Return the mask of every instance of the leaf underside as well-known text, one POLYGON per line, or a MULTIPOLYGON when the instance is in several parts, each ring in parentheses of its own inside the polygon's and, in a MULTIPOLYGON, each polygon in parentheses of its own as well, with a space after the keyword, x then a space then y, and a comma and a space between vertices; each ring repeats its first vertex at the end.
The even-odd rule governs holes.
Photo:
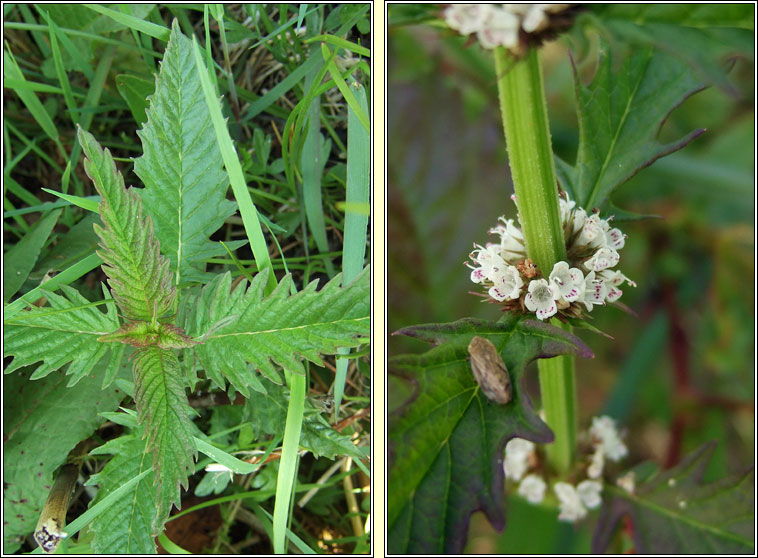
POLYGON ((357 347, 363 342, 358 338, 368 336, 370 327, 370 292, 369 269, 367 266, 358 277, 345 287, 340 287, 341 275, 335 277, 317 292, 317 281, 312 282, 296 294, 290 295, 292 280, 290 275, 286 276, 269 296, 263 296, 267 274, 257 274, 247 290, 245 281, 231 291, 231 274, 227 272, 211 281, 190 304, 184 327, 190 337, 196 338, 207 334, 203 343, 192 348, 208 377, 221 387, 225 387, 225 378, 237 390, 247 396, 249 387, 257 384, 246 363, 250 363, 273 382, 280 383, 280 377, 275 365, 297 374, 304 374, 301 357, 322 366, 321 355, 336 354, 340 347, 357 347))
POLYGON ((176 295, 169 270, 169 261, 161 255, 158 240, 154 237, 152 218, 143 216, 142 201, 134 188, 126 189, 122 175, 117 170, 109 150, 103 150, 92 135, 80 128, 78 137, 86 156, 84 167, 102 198, 99 208, 99 212, 105 228, 95 224, 94 228, 100 239, 98 254, 104 262, 103 269, 108 276, 112 293, 123 315, 132 320, 155 321, 172 312, 176 295))
POLYGON ((616 487, 608 487, 610 498, 605 498, 594 537, 592 552, 602 554, 611 542, 618 523, 624 515, 631 518, 636 553, 662 555, 691 554, 754 554, 755 511, 755 480, 754 467, 742 474, 736 474, 710 484, 702 484, 701 480, 717 444, 712 442, 701 447, 686 457, 674 468, 660 472, 652 478, 637 485, 634 496, 616 487))
POLYGON ((205 273, 203 260, 225 253, 221 244, 209 242, 209 238, 236 209, 236 205, 225 197, 229 182, 215 136, 195 65, 191 41, 180 33, 178 24, 175 20, 147 113, 147 124, 137 133, 142 141, 143 155, 135 160, 134 171, 146 186, 142 196, 148 214, 152 217, 162 250, 169 258, 173 284, 178 287, 191 282, 205 282, 212 277, 205 273))
POLYGON ((687 98, 703 88, 687 66, 672 57, 648 48, 636 49, 617 72, 612 72, 610 55, 607 45, 601 44, 596 73, 590 85, 583 85, 574 66, 574 76, 579 128, 579 144, 576 163, 573 167, 556 157, 556 170, 560 184, 579 205, 588 211, 594 208, 605 209, 608 198, 616 188, 659 158, 682 148, 705 130, 696 130, 677 140, 666 144, 659 143, 656 137, 668 114, 687 98))
MULTIPOLYGON (((31 379, 41 378, 69 364, 65 374, 72 376, 68 385, 74 385, 91 372, 97 363, 110 352, 111 356, 105 375, 110 378, 120 364, 124 349, 112 348, 97 341, 98 337, 118 327, 118 319, 115 306, 112 302, 108 304, 108 313, 103 313, 74 289, 62 284, 61 290, 65 296, 50 292, 43 293, 50 305, 40 308, 34 306, 15 315, 9 321, 4 323, 4 356, 14 356, 12 363, 4 371, 8 374, 21 367, 43 361, 32 374, 31 379)), ((108 291, 103 287, 105 297, 110 298, 108 291)))
POLYGON ((414 396, 390 416, 388 520, 390 552, 399 554, 418 553, 460 553, 465 545, 470 517, 476 510, 482 510, 496 529, 504 528, 503 490, 504 484, 503 460, 505 443, 514 436, 543 444, 552 440, 552 433, 537 415, 524 388, 524 367, 535 359, 567 354, 591 357, 592 353, 578 338, 552 326, 506 313, 499 323, 467 318, 448 324, 433 324, 408 328, 395 333, 412 336, 438 345, 422 355, 404 355, 390 359, 389 370, 413 383, 414 396), (490 339, 502 356, 511 379, 513 399, 504 406, 491 402, 482 393, 472 374, 467 347, 474 335, 490 339))

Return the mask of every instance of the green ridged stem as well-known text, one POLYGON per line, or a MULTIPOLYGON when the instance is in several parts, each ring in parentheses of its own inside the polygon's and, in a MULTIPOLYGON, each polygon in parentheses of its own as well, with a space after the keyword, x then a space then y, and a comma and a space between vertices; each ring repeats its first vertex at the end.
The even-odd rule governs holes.
MULTIPOLYGON (((520 221, 525 240, 527 254, 547 278, 556 262, 566 260, 565 243, 561 224, 556 177, 548 121, 541 67, 536 49, 530 49, 523 58, 517 58, 501 47, 494 50, 499 97, 507 147, 520 221)), ((556 357, 540 360, 538 364, 543 407, 545 411, 547 423, 555 434, 555 442, 547 446, 548 460, 557 471, 566 472, 574 461, 577 424, 576 409, 576 396, 573 357, 556 357)), ((557 320, 553 320, 554 325, 560 325, 557 320)))

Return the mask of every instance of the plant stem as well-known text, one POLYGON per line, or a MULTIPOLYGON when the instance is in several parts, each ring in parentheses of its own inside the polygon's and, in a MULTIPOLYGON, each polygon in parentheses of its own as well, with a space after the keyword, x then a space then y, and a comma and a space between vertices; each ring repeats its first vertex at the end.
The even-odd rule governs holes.
MULTIPOLYGON (((553 155, 551 144, 541 67, 536 49, 530 49, 524 58, 516 58, 503 48, 499 47, 494 50, 500 104, 517 205, 528 256, 547 278, 556 262, 566 259, 565 243, 561 223, 553 155)), ((548 461, 560 472, 570 469, 575 454, 576 424, 576 402, 573 357, 557 357, 538 361, 542 400, 547 422, 555 434, 555 442, 547 447, 548 461)))

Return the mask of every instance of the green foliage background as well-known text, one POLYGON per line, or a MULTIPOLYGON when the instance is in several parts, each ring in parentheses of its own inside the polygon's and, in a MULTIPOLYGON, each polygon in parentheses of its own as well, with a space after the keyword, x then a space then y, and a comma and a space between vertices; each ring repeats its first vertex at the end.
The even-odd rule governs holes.
MULTIPOLYGON (((541 50, 554 152, 571 165, 575 161, 578 136, 574 89, 569 52, 585 85, 595 73, 599 36, 611 44, 613 72, 636 49, 654 47, 674 54, 690 66, 693 79, 713 84, 674 110, 658 134, 660 143, 672 142, 701 127, 708 130, 683 150, 662 158, 620 187, 610 198, 615 206, 654 218, 617 223, 628 236, 619 267, 640 286, 626 289, 622 300, 640 315, 636 318, 611 307, 594 310, 592 324, 616 337, 613 341, 583 330, 576 331, 597 356, 593 361, 577 360, 580 424, 586 426, 591 416, 609 414, 620 422, 631 450, 630 465, 648 459, 670 466, 707 440, 720 440, 704 477, 712 480, 743 469, 753 461, 754 445, 754 173, 754 83, 751 8, 674 6, 648 6, 596 6, 581 15, 574 29, 541 50)), ((474 242, 484 244, 499 215, 515 218, 497 100, 492 56, 442 26, 424 25, 439 16, 439 6, 391 6, 388 39, 388 330, 392 332, 415 323, 445 323, 467 316, 496 320, 498 309, 467 293, 475 290, 464 264, 474 242)), ((495 538, 486 521, 473 521, 468 549, 473 552, 588 552, 592 525, 577 531, 555 522, 554 516, 510 498, 507 531, 495 538), (540 536, 529 537, 526 513, 539 526, 540 536)), ((411 338, 389 337, 389 356, 427 349, 411 338)), ((390 377, 389 405, 397 407, 407 394, 407 386, 390 377)), ((531 375, 530 393, 537 395, 536 373, 531 375)))
MULTIPOLYGON (((337 362, 337 382, 349 382, 337 413, 307 402, 300 445, 313 455, 303 457, 292 490, 296 493, 347 454, 357 461, 367 457, 349 438, 369 425, 359 417, 337 430, 333 425, 370 401, 368 362, 369 270, 364 269, 367 239, 368 172, 355 179, 356 169, 367 169, 370 153, 364 124, 355 129, 356 111, 367 121, 370 80, 370 5, 159 6, 4 5, 5 31, 4 205, 5 274, 4 278, 5 328, 6 383, 24 397, 4 399, 4 449, 16 452, 14 470, 5 491, 5 552, 17 551, 33 527, 53 475, 77 441, 88 438, 98 446, 85 460, 84 475, 92 489, 80 494, 69 519, 98 504, 135 475, 159 466, 69 544, 68 552, 155 552, 154 530, 160 531, 190 467, 189 491, 204 497, 211 473, 191 476, 208 462, 193 463, 194 443, 211 442, 204 432, 224 437, 212 442, 229 450, 259 448, 266 459, 281 443, 290 395, 281 376, 307 374, 306 389, 317 395, 327 392, 336 375, 322 357, 362 346, 362 353, 337 362), (207 60, 223 97, 221 108, 242 166, 241 191, 254 198, 264 229, 263 255, 269 252, 278 281, 259 273, 248 288, 239 279, 256 275, 259 252, 247 245, 247 216, 236 190, 232 197, 191 55, 193 35, 209 47, 207 60), (275 354, 263 350, 261 338, 239 344, 241 368, 199 373, 201 359, 172 342, 135 353, 124 345, 97 342, 129 319, 146 321, 120 329, 127 337, 150 326, 168 332, 179 302, 178 324, 213 344, 235 320, 234 335, 249 334, 264 323, 275 340, 275 354), (85 142, 90 174, 106 198, 99 217, 93 184, 82 171, 83 151, 74 133, 78 126, 92 133, 85 142), (350 80, 349 101, 332 81, 305 99, 304 76, 310 72, 316 85, 328 71, 330 79, 350 80), (309 133, 313 145, 280 145, 294 119, 309 108, 312 120, 298 120, 297 133, 309 133), (255 413, 234 397, 251 384, 266 414, 254 432, 255 413), (217 322, 198 316, 202 284, 216 277, 225 290, 206 291, 217 322), (189 383, 195 398, 212 391, 213 405, 190 410, 184 394, 189 383), (300 167, 316 149, 321 164, 305 185, 300 167), (232 280, 247 314, 228 305, 232 280), (63 400, 60 413, 74 405, 69 423, 45 405, 63 400), (100 252, 108 264, 109 291, 99 285, 107 280, 96 255, 100 232, 100 252), (17 297, 30 295, 41 307, 26 311, 17 297), (305 41, 321 33, 327 53, 305 41), (49 277, 58 294, 39 290, 38 284, 49 277), (41 449, 35 445, 35 432, 44 432, 48 443, 41 449), (105 157, 96 142, 109 149, 117 163, 105 157), (76 195, 63 202, 49 192, 76 195), (124 197, 123 183, 138 186, 124 197), (357 208, 339 206, 352 196, 357 208), (364 212, 348 226, 346 215, 364 212), (132 414, 133 401, 136 397, 140 421, 132 414), (173 21, 172 48, 165 49, 173 21), (267 374, 257 379, 256 361, 267 374), (27 467, 40 456, 39 471, 27 467), (178 418, 182 428, 164 426, 178 418), (166 259, 157 259, 158 241, 166 259), (170 383, 169 394, 156 393, 170 383)), ((258 474, 215 486, 232 497, 228 513, 206 544, 194 543, 196 552, 240 541, 228 531, 238 519, 235 495, 252 486, 269 484, 259 498, 245 503, 247 514, 266 518, 283 483, 276 482, 277 458, 258 469, 224 454, 213 458, 258 474)), ((354 467, 319 487, 320 507, 307 509, 337 533, 353 533, 341 480, 356 474, 354 467)), ((317 548, 321 534, 294 524, 300 550, 317 548)), ((332 538, 330 545, 358 550, 370 544, 367 533, 349 539, 332 538)), ((271 521, 256 523, 264 535, 260 550, 270 551, 271 521)), ((297 459, 298 437, 291 455, 297 459)))

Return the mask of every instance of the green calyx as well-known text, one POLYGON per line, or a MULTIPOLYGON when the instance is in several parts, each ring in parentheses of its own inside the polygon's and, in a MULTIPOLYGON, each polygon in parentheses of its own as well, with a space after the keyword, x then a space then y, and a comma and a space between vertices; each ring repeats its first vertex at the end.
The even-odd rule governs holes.
POLYGON ((114 332, 98 337, 99 342, 111 342, 127 344, 139 348, 144 348, 153 346, 164 349, 180 349, 199 344, 186 335, 182 329, 171 324, 165 324, 159 323, 155 324, 143 321, 129 322, 114 332))

